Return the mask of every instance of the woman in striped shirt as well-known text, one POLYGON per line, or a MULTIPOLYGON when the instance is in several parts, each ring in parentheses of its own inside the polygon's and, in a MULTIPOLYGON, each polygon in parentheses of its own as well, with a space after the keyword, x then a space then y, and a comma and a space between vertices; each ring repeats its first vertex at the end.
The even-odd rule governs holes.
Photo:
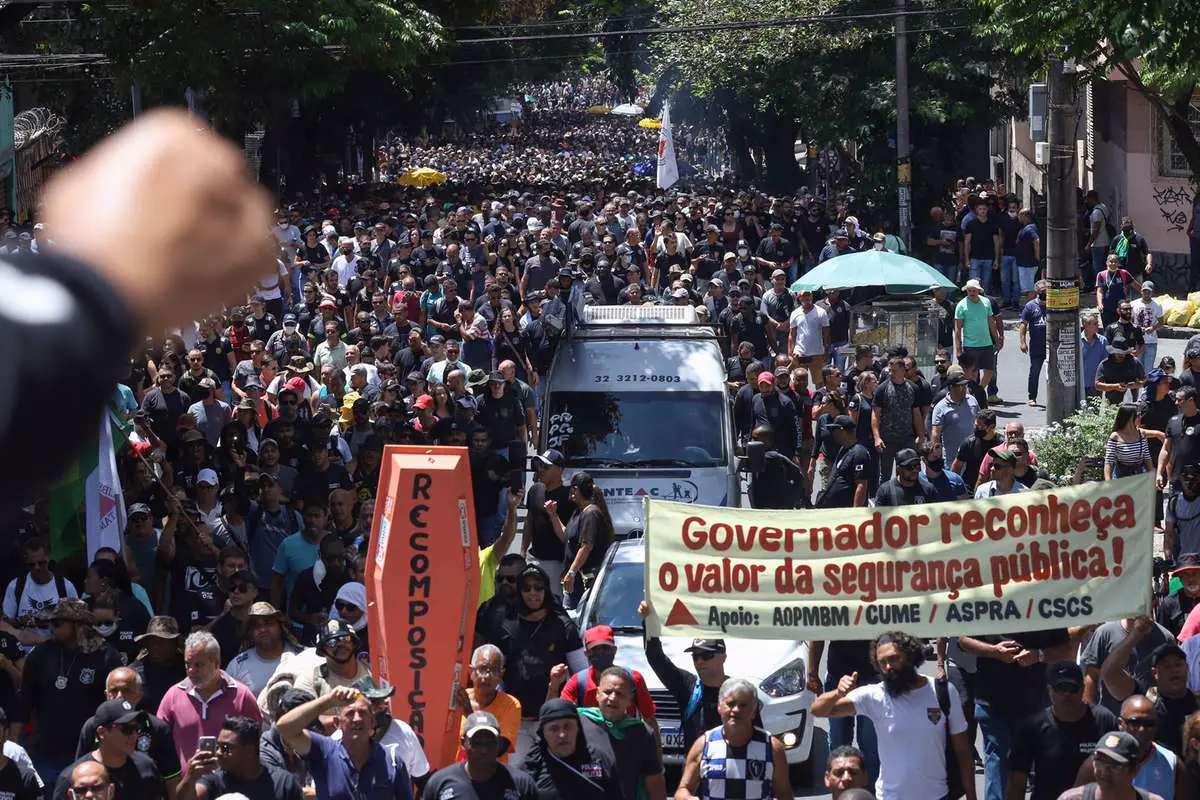
POLYGON ((1138 426, 1137 405, 1130 403, 1123 403, 1118 410, 1112 431, 1106 443, 1104 473, 1106 480, 1140 474, 1153 470, 1148 441, 1138 426))

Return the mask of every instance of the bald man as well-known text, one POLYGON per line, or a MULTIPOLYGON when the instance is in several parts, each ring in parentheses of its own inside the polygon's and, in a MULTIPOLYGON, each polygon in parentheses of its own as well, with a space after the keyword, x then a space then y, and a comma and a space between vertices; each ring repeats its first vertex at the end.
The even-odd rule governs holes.
MULTIPOLYGON (((1156 742, 1158 719, 1153 702, 1143 695, 1137 694, 1127 698, 1121 705, 1119 721, 1119 730, 1131 735, 1138 740, 1139 750, 1136 774, 1133 781, 1134 786, 1161 797, 1185 798, 1191 796, 1187 771, 1182 762, 1169 750, 1156 742)), ((1083 786, 1095 781, 1094 756, 1084 762, 1080 767, 1075 786, 1083 786)))
POLYGON ((104 765, 96 761, 87 761, 79 764, 71 770, 67 786, 75 797, 82 798, 90 788, 93 792, 92 797, 96 800, 114 800, 115 786, 111 781, 107 770, 104 765))
MULTIPOLYGON (((168 725, 143 706, 144 695, 142 679, 136 671, 128 667, 118 667, 109 673, 105 682, 105 700, 123 699, 139 710, 146 711, 142 728, 139 732, 135 749, 153 760, 166 785, 170 797, 174 798, 181 779, 181 766, 174 744, 171 730, 168 725)), ((81 729, 76 755, 77 759, 94 750, 98 745, 96 720, 93 716, 87 720, 81 729)))

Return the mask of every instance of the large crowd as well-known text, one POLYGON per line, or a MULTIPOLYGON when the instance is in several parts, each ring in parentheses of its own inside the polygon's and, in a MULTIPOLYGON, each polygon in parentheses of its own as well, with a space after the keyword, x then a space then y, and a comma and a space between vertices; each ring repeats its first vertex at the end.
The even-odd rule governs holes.
MULTIPOLYGON (((1045 352, 1044 286, 1033 218, 994 186, 967 186, 914 237, 913 250, 964 287, 960 300, 932 293, 941 320, 934 377, 928 380, 906 348, 852 345, 850 302, 839 290, 791 292, 791 283, 817 264, 856 251, 906 249, 889 227, 863 225, 847 199, 704 186, 664 193, 629 173, 629 161, 651 151, 654 133, 572 108, 540 111, 527 127, 453 144, 388 146, 388 174, 426 165, 455 175, 449 186, 296 202, 276 210, 276 267, 244 302, 144 343, 112 397, 113 411, 133 425, 136 443, 119 458, 128 522, 122 549, 103 548, 77 567, 50 546, 45 503, 33 508, 0 567, 6 586, 0 630, 0 791, 17 798, 345 797, 662 798, 667 795, 655 708, 641 674, 625 669, 608 625, 579 629, 570 612, 596 577, 616 533, 602 493, 586 471, 564 476, 564 454, 538 447, 541 404, 550 363, 578 304, 690 306, 723 348, 738 445, 768 453, 749 475, 751 503, 760 508, 891 506, 1003 495, 1049 485, 1019 419, 998 429, 992 380, 1003 339, 1000 306, 1020 307, 1022 349, 1045 352), (393 688, 371 676, 364 577, 384 445, 429 443, 469 448, 482 583, 457 762, 432 770, 412 729, 389 711, 393 688)), ((981 729, 987 798, 1086 797, 1192 797, 1200 785, 1200 637, 1200 476, 1194 443, 1200 343, 1179 372, 1149 355, 1146 284, 1136 312, 1125 291, 1141 276, 1136 247, 1114 245, 1095 281, 1106 328, 1090 386, 1121 407, 1106 456, 1106 478, 1156 470, 1165 501, 1165 533, 1181 588, 1160 601, 1156 616, 1008 636, 959 636, 927 645, 897 631, 873 641, 811 642, 806 676, 815 715, 832 717, 825 783, 835 798, 902 800, 975 797, 974 730, 981 729), (927 658, 937 661, 934 680, 917 671, 927 658)), ((647 660, 684 715, 686 755, 675 798, 713 800, 793 796, 781 743, 757 726, 758 686, 725 672, 725 640, 692 642, 693 673, 673 665, 653 636, 645 641, 647 660)), ((21 232, 0 214, 4 248, 53 249, 54 230, 21 232)), ((1102 320, 1086 318, 1083 335, 1085 372, 1102 320)), ((1111 241, 1136 242, 1131 223, 1111 241)))

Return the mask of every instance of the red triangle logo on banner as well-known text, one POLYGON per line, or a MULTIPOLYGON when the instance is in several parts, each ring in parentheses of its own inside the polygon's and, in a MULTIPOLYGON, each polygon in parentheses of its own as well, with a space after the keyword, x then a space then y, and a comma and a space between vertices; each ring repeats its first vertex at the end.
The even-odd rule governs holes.
POLYGON ((116 504, 115 498, 108 494, 101 492, 98 499, 98 509, 101 520, 105 518, 114 511, 116 504))
POLYGON ((698 624, 696 619, 687 607, 683 604, 681 600, 677 599, 672 608, 664 623, 667 626, 691 625, 694 626, 698 624))

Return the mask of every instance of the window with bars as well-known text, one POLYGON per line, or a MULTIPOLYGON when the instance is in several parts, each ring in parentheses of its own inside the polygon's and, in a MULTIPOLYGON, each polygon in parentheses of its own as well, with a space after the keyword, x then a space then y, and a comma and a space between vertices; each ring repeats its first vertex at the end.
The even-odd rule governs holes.
MULTIPOLYGON (((1177 145, 1161 113, 1159 117, 1160 147, 1160 172, 1163 177, 1191 178, 1192 171, 1183 153, 1177 145)), ((1189 109, 1189 122, 1194 133, 1200 138, 1200 98, 1194 98, 1189 109)))

